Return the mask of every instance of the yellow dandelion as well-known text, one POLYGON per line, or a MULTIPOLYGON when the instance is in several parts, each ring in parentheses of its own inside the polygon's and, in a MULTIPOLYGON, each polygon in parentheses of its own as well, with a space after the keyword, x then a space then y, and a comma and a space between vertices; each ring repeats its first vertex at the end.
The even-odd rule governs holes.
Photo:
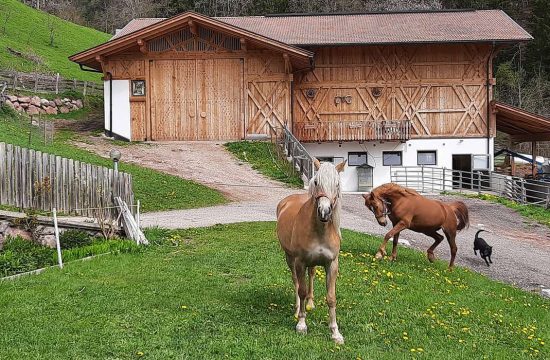
POLYGON ((187 309, 189 308, 185 305, 181 305, 181 309, 187 309))
POLYGON ((138 351, 136 354, 136 355, 141 357, 142 356, 145 354, 141 351, 138 351))
POLYGON ((424 350, 424 349, 420 347, 416 349, 418 352, 423 352, 424 350))

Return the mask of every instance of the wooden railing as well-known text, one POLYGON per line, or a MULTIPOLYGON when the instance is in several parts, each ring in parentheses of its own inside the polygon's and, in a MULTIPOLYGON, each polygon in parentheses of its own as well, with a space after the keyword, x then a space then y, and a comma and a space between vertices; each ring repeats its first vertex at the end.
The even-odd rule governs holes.
POLYGON ((282 156, 286 158, 299 173, 309 181, 314 176, 315 172, 313 162, 313 158, 304 147, 289 130, 285 125, 280 124, 275 128, 271 123, 267 122, 270 129, 270 133, 271 141, 277 145, 278 152, 279 150, 282 156))
POLYGON ((21 90, 37 93, 52 93, 59 94, 68 90, 74 90, 80 92, 84 95, 99 95, 103 94, 103 84, 94 82, 83 81, 75 79, 64 79, 58 74, 52 75, 33 73, 25 73, 7 70, 0 70, 0 88, 3 83, 7 84, 7 89, 12 91, 21 90))
POLYGON ((306 142, 337 141, 367 141, 371 140, 394 141, 406 141, 410 139, 411 131, 411 122, 408 120, 397 120, 393 121, 382 121, 378 122, 372 121, 329 121, 307 122, 294 122, 294 134, 299 141, 306 142))

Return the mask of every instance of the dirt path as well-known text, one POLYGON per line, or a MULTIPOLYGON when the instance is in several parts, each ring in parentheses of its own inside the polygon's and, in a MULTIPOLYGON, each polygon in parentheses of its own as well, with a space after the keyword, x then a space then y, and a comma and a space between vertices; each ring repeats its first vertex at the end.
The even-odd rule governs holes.
MULTIPOLYGON (((235 202, 227 205, 198 209, 142 214, 142 226, 159 226, 169 228, 203 227, 221 223, 230 223, 248 221, 274 221, 276 203, 285 196, 296 191, 283 187, 280 183, 267 179, 229 154, 219 142, 176 142, 118 146, 100 137, 90 137, 88 142, 76 144, 106 157, 112 148, 118 148, 123 154, 123 160, 196 181, 219 190, 235 202)), ((542 284, 550 288, 550 232, 548 228, 527 220, 512 210, 501 205, 475 199, 462 199, 470 209, 471 227, 459 234, 457 264, 485 274, 491 278, 514 284, 525 289, 532 289, 542 284), (479 226, 491 231, 482 235, 493 248, 493 266, 487 267, 482 259, 473 254, 473 237, 479 226)), ((360 195, 345 194, 344 199, 342 222, 343 227, 362 232, 383 235, 391 228, 382 228, 376 222, 373 215, 365 209, 360 195)), ((401 237, 413 247, 424 252, 433 242, 430 238, 405 230, 401 237)), ((449 260, 449 246, 444 240, 436 251, 438 257, 449 260)), ((457 200, 452 196, 437 196, 440 200, 448 201, 457 200)))
POLYGON ((77 146, 92 151, 103 157, 108 157, 111 150, 115 148, 122 152, 122 161, 136 164, 147 167, 201 183, 220 191, 229 199, 235 201, 246 201, 251 199, 272 202, 296 191, 285 187, 280 183, 266 178, 254 170, 246 163, 241 162, 233 157, 220 142, 165 142, 132 144, 124 146, 117 145, 101 137, 86 137, 86 142, 77 142, 77 146))

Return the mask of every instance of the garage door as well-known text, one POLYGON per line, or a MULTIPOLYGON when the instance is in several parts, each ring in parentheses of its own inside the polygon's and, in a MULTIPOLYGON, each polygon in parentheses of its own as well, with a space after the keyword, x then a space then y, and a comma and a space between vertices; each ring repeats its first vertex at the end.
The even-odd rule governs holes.
POLYGON ((242 103, 243 85, 243 65, 241 59, 196 59, 191 60, 165 60, 151 61, 151 130, 152 140, 233 140, 240 139, 243 135, 242 103))

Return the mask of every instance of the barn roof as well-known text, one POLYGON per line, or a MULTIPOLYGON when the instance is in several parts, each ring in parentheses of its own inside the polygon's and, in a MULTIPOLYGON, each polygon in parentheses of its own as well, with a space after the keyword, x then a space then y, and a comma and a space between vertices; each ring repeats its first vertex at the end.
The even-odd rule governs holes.
POLYGON ((219 20, 200 14, 189 11, 173 17, 154 22, 137 30, 120 35, 107 42, 83 51, 69 57, 70 60, 78 63, 98 70, 102 68, 102 61, 105 56, 123 52, 137 46, 142 47, 146 42, 163 34, 196 24, 229 34, 264 48, 284 53, 291 58, 303 63, 310 64, 313 58, 313 53, 305 49, 281 42, 219 20))
MULTIPOLYGON (((295 14, 243 17, 219 17, 214 19, 287 44, 298 45, 391 44, 417 43, 482 42, 511 42, 531 40, 532 36, 501 10, 468 10, 448 11, 347 14, 333 14, 321 15, 295 14)), ((119 38, 164 20, 159 18, 132 19, 113 39, 119 38)))
POLYGON ((550 141, 550 118, 521 109, 508 104, 493 100, 491 104, 493 112, 496 113, 496 128, 500 131, 509 134, 512 140, 517 142, 536 141, 550 141))

